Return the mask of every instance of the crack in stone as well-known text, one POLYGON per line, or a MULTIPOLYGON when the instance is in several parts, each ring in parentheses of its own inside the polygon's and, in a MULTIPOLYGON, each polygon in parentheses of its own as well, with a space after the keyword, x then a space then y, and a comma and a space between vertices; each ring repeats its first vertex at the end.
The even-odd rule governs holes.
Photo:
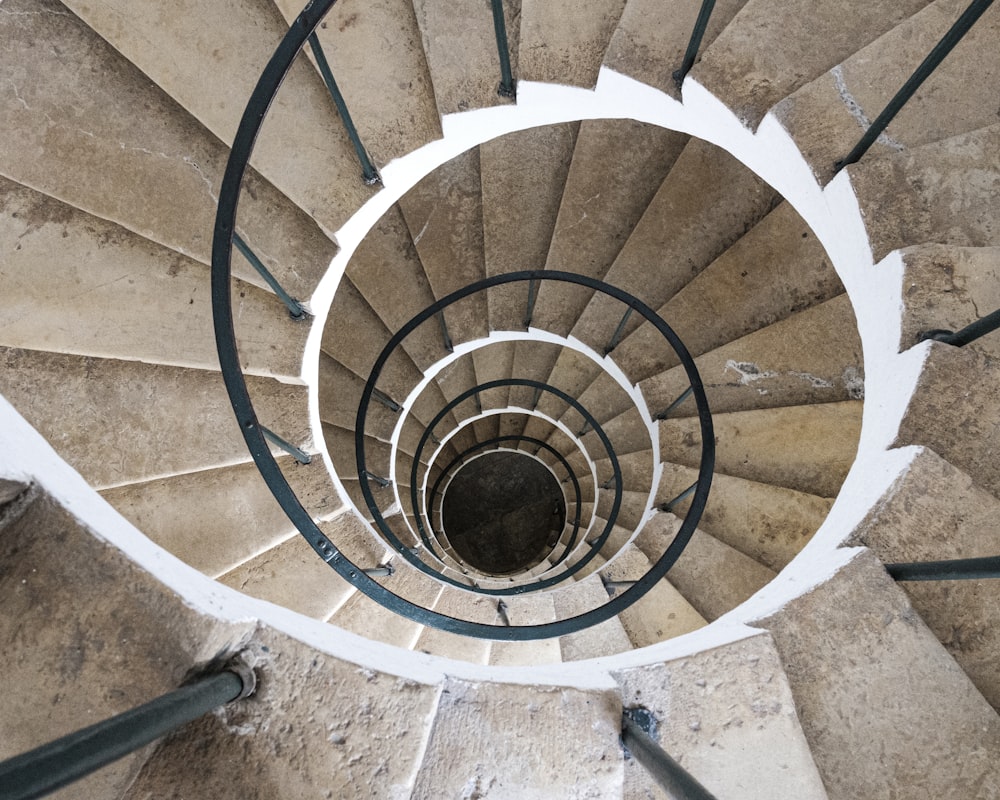
MULTIPOLYGON (((847 88, 842 66, 838 65, 831 70, 837 91, 848 110, 858 123, 861 128, 866 131, 871 127, 871 122, 866 115, 860 105, 847 88)), ((902 151, 904 146, 883 132, 878 136, 876 141, 897 151, 902 151)))

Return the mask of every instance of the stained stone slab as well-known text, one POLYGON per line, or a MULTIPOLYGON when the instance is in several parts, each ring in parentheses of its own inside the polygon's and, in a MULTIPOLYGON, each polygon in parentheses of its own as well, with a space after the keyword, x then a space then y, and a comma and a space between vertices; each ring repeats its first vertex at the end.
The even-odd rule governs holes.
POLYGON ((563 2, 527 2, 522 5, 519 60, 521 78, 527 80, 547 82, 591 88, 595 85, 606 49, 626 5, 625 0, 603 0, 589 2, 583 7, 571 0, 563 2))
MULTIPOLYGON (((628 120, 582 121, 545 268, 573 272, 599 278, 606 273, 688 140, 686 135, 628 120)), ((531 325, 562 335, 568 334, 591 297, 591 291, 582 287, 542 282, 539 289, 531 325)))
MULTIPOLYGON (((903 283, 903 317, 900 341, 900 352, 916 344, 922 332, 935 329, 959 330, 1000 306, 1000 267, 1000 247, 969 248, 940 245, 924 245, 905 249, 902 254, 905 269, 903 283)), ((1000 357, 1000 344, 995 336, 985 336, 966 346, 994 358, 1000 357)))
MULTIPOLYGON (((510 666, 552 663, 560 663, 561 657, 558 639, 550 638, 526 642, 493 642, 489 658, 489 664, 510 666)), ((531 593, 503 598, 506 605, 506 616, 511 625, 518 626, 540 624, 555 621, 556 615, 552 597, 541 593, 531 593)))
POLYGON ((261 800, 283 797, 348 797, 387 798, 408 795, 436 702, 437 688, 352 665, 316 651, 267 627, 255 634, 248 653, 261 677, 255 698, 204 717, 162 742, 123 797, 129 800, 151 797, 175 799, 201 796, 234 797, 261 800), (191 764, 211 763, 212 769, 192 770, 191 764))
MULTIPOLYGON (((782 569, 805 545, 823 522, 832 504, 833 500, 768 484, 716 473, 713 477, 712 487, 699 527, 736 550, 775 571, 782 569)), ((695 469, 665 462, 655 502, 661 504, 671 501, 693 484, 698 477, 695 469)), ((678 502, 675 511, 682 517, 690 507, 691 498, 678 502)))
MULTIPOLYGON (((0 56, 0 68, 8 78, 0 96, 7 130, 19 133, 7 137, 0 161, 0 170, 5 176, 94 215, 115 223, 208 265, 213 227, 205 222, 214 218, 228 149, 153 82, 55 0, 8 0, 0 17, 0 30, 5 46, 0 56)), ((307 300, 338 249, 310 217, 251 169, 246 176, 237 223, 238 231, 292 296, 307 300)), ((234 273, 263 287, 263 281, 240 255, 234 256, 234 273)))
MULTIPOLYGON (((271 0, 185 0, 168 16, 155 4, 137 4, 121 0, 69 0, 68 4, 82 19, 223 142, 232 142, 245 106, 258 77, 287 30, 285 21, 271 0)), ((270 105, 251 160, 262 174, 330 232, 336 231, 373 192, 360 181, 360 168, 344 127, 318 73, 302 57, 295 62, 270 105)))
MULTIPOLYGON (((511 102, 498 96, 497 89, 500 82, 500 65, 492 15, 487 4, 457 6, 443 0, 418 0, 413 4, 420 30, 439 114, 444 115, 511 102)), ((517 61, 520 8, 519 0, 503 3, 511 66, 515 81, 518 75, 517 61)))
MULTIPOLYGON (((250 457, 223 384, 217 373, 176 367, 13 349, 1 350, 0 391, 93 487, 100 489, 248 461, 250 457)), ((311 448, 305 387, 250 376, 247 382, 260 421, 275 432, 298 447, 311 448)), ((275 455, 283 453, 274 446, 275 455)))
POLYGON ((755 129, 770 108, 793 91, 844 60, 848 56, 905 20, 927 4, 930 0, 904 0, 900 2, 863 2, 856 0, 819 7, 807 0, 750 0, 704 52, 690 76, 710 91, 743 120, 748 127, 755 129), (790 25, 795 25, 796 35, 788 35, 790 25))
POLYGON ((929 242, 959 246, 1000 246, 1000 226, 997 222, 996 199, 1000 186, 1000 123, 981 129, 848 167, 851 183, 858 197, 875 261, 879 261, 892 250, 929 242))
MULTIPOLYGON (((818 178, 832 178, 835 162, 847 155, 870 125, 968 6, 961 0, 939 0, 931 3, 777 105, 773 112, 790 134, 818 178)), ((972 27, 927 80, 918 88, 871 148, 869 158, 925 144, 989 125, 996 120, 989 87, 1000 74, 1000 54, 995 46, 1000 30, 1000 15, 992 8, 972 27)))
MULTIPOLYGON (((819 241, 789 203, 782 202, 656 311, 678 335, 692 355, 697 356, 843 293, 843 287, 819 241)), ((614 350, 613 359, 635 383, 679 364, 679 360, 656 329, 644 322, 614 350)))
MULTIPOLYGON (((702 4, 697 0, 678 0, 667 6, 655 0, 628 0, 605 54, 604 66, 665 92, 676 99, 680 99, 680 92, 672 76, 674 71, 680 68, 696 20, 702 4)), ((715 4, 702 40, 702 51, 711 44, 747 0, 723 0, 715 4)))
MULTIPOLYGON (((563 661, 583 660, 625 651, 632 649, 631 642, 621 621, 615 616, 606 621, 586 629, 560 637, 559 642, 563 661)), ((552 592, 555 610, 559 619, 565 619, 581 614, 607 602, 608 595, 597 575, 590 575, 564 590, 552 592)))
MULTIPOLYGON (((707 621, 713 621, 745 601, 774 578, 777 573, 703 531, 696 529, 677 562, 670 569, 666 578, 707 621)), ((636 546, 653 562, 660 557, 680 527, 682 519, 668 513, 655 515, 643 528, 636 540, 636 546)))
POLYGON ((997 366, 991 358, 975 351, 932 342, 915 391, 909 402, 893 444, 899 446, 914 444, 927 446, 956 467, 975 477, 976 483, 996 496, 1000 494, 1000 472, 996 460, 998 430, 993 423, 997 394, 992 388, 997 382, 997 366))
MULTIPOLYGON (((483 218, 479 150, 474 148, 442 165, 421 180, 398 201, 434 296, 438 299, 486 277, 483 244, 483 218)), ((477 293, 448 307, 443 311, 451 341, 457 343, 481 338, 488 334, 488 309, 485 293, 477 293)))
POLYGON ((1000 792, 1000 769, 994 756, 1000 746, 1000 719, 912 608, 903 591, 890 579, 873 553, 863 550, 829 579, 756 625, 769 630, 780 656, 804 732, 830 799, 954 796, 988 796, 1000 792))
MULTIPOLYGON (((490 640, 474 638, 451 633, 432 627, 425 627, 412 648, 427 653, 482 664, 487 663, 491 644, 490 640)), ((459 619, 491 625, 502 625, 498 614, 496 597, 473 593, 451 586, 444 586, 433 608, 434 611, 459 619)))
MULTIPOLYGON (((488 276, 529 269, 541 269, 545 264, 572 158, 580 123, 566 123, 528 129, 486 141, 480 147, 480 158, 485 268, 488 276)), ((527 310, 528 284, 520 282, 491 288, 487 294, 491 330, 523 330, 527 310)))
MULTIPOLYGON (((4 253, 4 303, 0 313, 0 340, 5 346, 218 370, 218 358, 213 334, 209 271, 204 265, 115 224, 87 214, 39 192, 0 178, 0 240, 17 243, 4 253)), ((308 325, 292 320, 284 304, 273 294, 237 279, 233 283, 235 331, 245 373, 298 378, 308 325)))
MULTIPOLYGON (((862 403, 855 401, 714 414, 713 419, 716 438, 716 471, 732 476, 771 484, 822 497, 835 497, 854 460, 860 429, 862 403)), ((701 451, 700 431, 697 418, 667 419, 660 423, 660 454, 662 460, 691 467, 699 466, 701 451)))
MULTIPOLYGON (((933 561, 995 556, 1000 550, 1000 501, 974 483, 973 479, 928 449, 921 449, 907 470, 849 537, 846 544, 870 546, 885 563, 933 561)), ((1000 651, 1000 634, 995 623, 1000 609, 1000 585, 994 580, 955 580, 951 581, 900 582, 915 609, 994 708, 1000 708, 1000 686, 995 667, 1000 651)))
POLYGON ((621 707, 614 692, 467 682, 451 678, 444 683, 424 759, 415 779, 413 797, 487 797, 499 800, 547 800, 554 797, 619 797, 622 789, 622 755, 618 741, 621 707), (530 731, 573 731, 573 736, 531 736, 530 731))
MULTIPOLYGON (((864 396, 864 376, 862 348, 851 303, 845 293, 832 299, 728 343, 695 359, 713 414, 786 406, 862 400, 864 396)), ((684 367, 678 366, 640 383, 640 387, 651 410, 663 411, 691 385, 684 367)), ((670 413, 673 418, 697 414, 697 405, 690 399, 670 413)))
MULTIPOLYGON (((828 800, 796 712, 795 702, 776 648, 768 635, 758 635, 680 659, 616 672, 625 707, 646 707, 657 721, 657 737, 661 746, 716 797, 767 800, 774 798, 798 798, 802 800, 828 800)), ((631 797, 666 797, 641 767, 631 797)))
MULTIPOLYGON (((101 492, 104 498, 155 542, 197 569, 215 577, 286 539, 296 530, 269 490, 253 462, 216 469, 189 473, 144 483, 122 486, 101 492)), ((303 506, 316 518, 330 517, 342 506, 321 459, 316 458, 308 465, 300 465, 288 455, 278 460, 303 506)))
MULTIPOLYGON (((441 131, 431 80, 412 3, 407 0, 380 0, 362 6, 345 3, 335 4, 316 32, 317 36, 366 149, 378 167, 440 137, 441 131)), ((304 5, 296 0, 276 0, 276 4, 290 24, 302 10, 304 5)))

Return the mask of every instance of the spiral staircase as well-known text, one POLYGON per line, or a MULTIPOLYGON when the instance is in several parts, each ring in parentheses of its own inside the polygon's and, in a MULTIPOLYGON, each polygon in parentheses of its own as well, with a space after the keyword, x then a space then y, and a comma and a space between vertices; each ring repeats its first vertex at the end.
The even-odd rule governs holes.
POLYGON ((1000 306, 1000 125, 997 121, 1000 12, 989 8, 857 164, 837 164, 967 5, 950 0, 792 5, 771 0, 716 2, 692 71, 675 81, 701 3, 604 0, 586 3, 507 2, 504 20, 517 97, 506 86, 489 5, 417 0, 336 3, 268 103, 243 114, 259 77, 301 10, 292 0, 193 0, 168 7, 114 0, 0 0, 0 95, 3 99, 0 371, 0 592, 4 674, 0 751, 4 759, 172 689, 188 676, 239 652, 260 676, 256 695, 219 710, 57 793, 62 797, 656 798, 669 796, 618 742, 623 708, 648 708, 661 746, 718 798, 1000 798, 999 588, 995 580, 895 582, 883 565, 998 555, 997 335, 960 347, 921 339, 925 330, 962 328, 1000 306), (501 452, 541 462, 564 493, 546 548, 509 575, 475 568, 450 543, 440 510, 465 466, 501 452), (229 231, 211 223, 227 201, 227 159, 265 109, 229 231), (216 350, 218 327, 220 294, 231 307, 233 348, 216 350), (332 75, 364 145, 356 148, 329 93, 332 75), (226 359, 236 362, 250 411, 236 397, 226 359), (298 529, 276 500, 302 508, 298 529))

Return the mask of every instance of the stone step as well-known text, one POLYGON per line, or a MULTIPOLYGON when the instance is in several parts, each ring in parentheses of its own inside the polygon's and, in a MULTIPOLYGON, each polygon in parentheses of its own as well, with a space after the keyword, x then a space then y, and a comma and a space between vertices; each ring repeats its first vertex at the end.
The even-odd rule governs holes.
MULTIPOLYGON (((716 539, 775 571, 783 569, 805 545, 826 518, 833 500, 768 484, 717 473, 713 477, 711 491, 698 527, 716 539)), ((659 506, 676 499, 698 479, 697 469, 664 462, 662 476, 655 499, 659 506)), ((674 512, 684 517, 692 503, 689 497, 675 503, 674 512)))
MULTIPOLYGON (((524 642, 513 642, 493 641, 488 661, 492 665, 510 666, 555 663, 562 661, 558 638, 549 638, 524 642)), ((502 598, 506 608, 504 613, 510 624, 516 626, 543 624, 557 620, 553 598, 545 593, 529 593, 502 598)))
MULTIPOLYGON (((958 330, 1000 307, 1000 293, 997 289, 997 265, 1000 261, 1000 247, 971 248, 942 245, 921 245, 904 249, 901 254, 904 266, 903 312, 900 351, 907 349, 917 343, 921 332, 935 329, 958 330)), ((1000 342, 997 337, 988 335, 965 346, 993 358, 1000 357, 1000 342)))
MULTIPOLYGON (((472 356, 477 385, 499 380, 511 379, 516 348, 516 342, 498 342, 474 350, 472 356)), ((505 408, 509 405, 509 387, 501 387, 478 393, 480 406, 485 410, 505 408)))
MULTIPOLYGON (((767 634, 759 634, 654 665, 629 668, 615 673, 625 707, 646 707, 656 720, 660 745, 716 797, 746 800, 771 800, 775 798, 797 798, 801 800, 828 800, 796 711, 796 705, 775 644, 767 634)), ((626 798, 667 798, 641 765, 626 777, 626 798)))
MULTIPOLYGON (((264 66, 287 30, 287 24, 273 2, 266 0, 190 0, 182 13, 164 19, 156 5, 137 6, 124 0, 103 0, 99 3, 67 0, 66 5, 225 144, 233 141, 246 103, 264 66)), ((373 192, 359 178, 360 167, 341 120, 319 74, 301 57, 288 73, 270 106, 250 160, 261 174, 293 200, 332 235, 373 192), (339 187, 336 193, 329 192, 330 185, 339 187)))
MULTIPOLYGON (((345 4, 335 4, 318 28, 316 34, 365 147, 377 166, 383 165, 441 136, 441 129, 429 72, 412 3, 407 0, 386 0, 362 10, 345 4)), ((298 0, 274 0, 289 25, 303 9, 298 0)))
MULTIPOLYGON (((696 529, 680 557, 668 572, 667 579, 707 621, 713 621, 745 601, 773 579, 776 572, 700 529, 696 529)), ((682 519, 670 513, 659 513, 650 519, 636 538, 635 545, 652 561, 659 560, 681 526, 682 519)))
MULTIPOLYGON (((624 413, 635 405, 635 401, 608 372, 601 370, 590 384, 575 396, 582 406, 601 423, 606 422, 624 413)), ((573 409, 567 409, 560 420, 576 431, 583 426, 585 419, 573 409)))
POLYGON ((519 72, 521 79, 592 88, 596 85, 599 70, 607 48, 627 3, 623 0, 599 0, 588 3, 584 14, 579 6, 571 2, 545 2, 522 0, 519 59, 519 72))
MULTIPOLYGON (((672 577, 659 581, 637 602, 623 611, 618 616, 634 647, 643 647, 696 630, 706 625, 708 620, 688 601, 673 581, 672 577)), ((601 575, 607 581, 632 581, 641 579, 653 565, 644 552, 634 544, 630 544, 601 569, 601 575)), ((625 589, 609 588, 608 593, 612 597, 622 593, 625 589)))
POLYGON ((769 631, 780 656, 807 741, 830 798, 892 797, 904 786, 912 796, 987 797, 1000 792, 1000 770, 993 755, 1000 747, 1000 716, 992 709, 909 604, 904 591, 894 584, 872 552, 863 550, 818 586, 755 624, 769 631))
MULTIPOLYGON (((420 181, 398 201, 436 300, 486 277, 483 244, 482 201, 479 156, 479 149, 472 149, 444 164, 420 181)), ((451 341, 457 343, 478 339, 488 335, 488 307, 485 292, 479 292, 450 306, 443 311, 451 341)))
MULTIPOLYGON (((680 337, 690 353, 697 356, 843 293, 843 287, 822 246, 803 220, 787 202, 782 202, 656 311, 680 337)), ((672 349, 651 324, 643 323, 614 350, 613 358, 632 381, 639 382, 680 363, 672 349)))
POLYGON ((977 247, 1000 245, 1000 230, 996 223, 996 175, 1000 161, 1000 123, 890 155, 864 161, 846 168, 858 200, 876 263, 893 250, 919 244, 931 243, 977 247))
MULTIPOLYGON (((282 542, 295 532, 295 528, 269 490, 254 463, 245 463, 221 468, 183 474, 143 483, 137 483, 104 490, 101 494, 120 513, 160 546, 211 577, 217 577, 282 542)), ((278 459, 279 466, 306 510, 316 519, 329 519, 342 508, 342 503, 321 460, 315 457, 309 465, 301 465, 288 455, 278 459)))
POLYGON ((770 108, 795 90, 843 61, 850 55, 902 22, 928 4, 929 0, 903 0, 899 2, 863 2, 852 0, 846 4, 819 8, 807 3, 792 7, 780 0, 749 0, 705 51, 690 76, 715 95, 749 127, 755 129, 770 108), (793 25, 797 35, 788 35, 793 25))
POLYGON ((998 395, 995 389, 1000 378, 997 366, 990 357, 974 351, 932 342, 924 345, 926 356, 917 386, 907 406, 894 441, 894 446, 913 444, 926 446, 959 469, 975 477, 976 483, 996 496, 1000 496, 1000 467, 995 460, 998 432, 993 422, 998 395))
MULTIPOLYGON (((839 65, 794 92, 774 109, 774 114, 790 134, 819 179, 831 178, 836 161, 846 156, 874 120, 967 7, 965 0, 935 0, 865 47, 853 53, 839 65)), ((1000 33, 1000 12, 992 8, 979 20, 902 109, 869 151, 872 156, 890 153, 947 138, 991 124, 996 119, 986 77, 1000 73, 1000 53, 994 45, 1000 33)))
MULTIPOLYGON (((713 414, 716 439, 716 472, 830 498, 835 497, 854 459, 860 430, 862 404, 859 400, 834 403, 713 414)), ((701 456, 700 430, 697 417, 660 421, 660 454, 662 461, 698 468, 701 456)))
MULTIPOLYGON (((649 499, 648 491, 632 491, 624 490, 621 494, 621 503, 615 525, 634 532, 642 522, 649 499)), ((609 519, 615 496, 614 489, 599 489, 598 495, 597 514, 604 519, 609 519)))
MULTIPOLYGON (((102 489, 250 461, 250 457, 219 373, 159 365, 8 348, 1 348, 0 391, 92 486, 102 489)), ((311 449, 311 434, 308 424, 306 387, 251 376, 246 380, 261 424, 300 448, 311 449)), ((276 446, 271 452, 284 455, 276 446)))
MULTIPOLYGON (((580 123, 566 123, 528 129, 487 141, 480 146, 480 159, 485 267, 487 276, 544 267, 572 159, 580 123)), ((529 284, 520 282, 491 288, 487 294, 490 330, 524 330, 529 284)))
MULTIPOLYGON (((619 617, 613 617, 603 622, 559 638, 562 662, 577 661, 632 650, 631 641, 619 617)), ((599 577, 595 573, 579 579, 581 573, 577 573, 578 580, 571 586, 552 591, 552 595, 557 618, 564 619, 579 615, 606 603, 608 595, 599 577)), ((599 556, 593 560, 603 565, 603 560, 599 556)))
MULTIPOLYGON (((630 120, 587 120, 581 124, 545 268, 579 273, 595 278, 603 277, 647 208, 687 141, 686 135, 630 120)), ((533 326, 561 335, 569 334, 592 294, 588 288, 542 281, 531 320, 533 326)))
MULTIPOLYGON (((543 382, 579 400, 583 392, 598 376, 601 371, 600 365, 583 353, 568 347, 563 347, 551 371, 543 382)), ((568 403, 551 392, 542 391, 535 409, 555 419, 560 419, 567 414, 570 407, 568 403)), ((582 424, 582 418, 574 410, 575 419, 579 420, 577 427, 582 424)))
MULTIPOLYGON (((294 534, 281 543, 245 562, 219 577, 220 582, 244 593, 276 604, 313 618, 325 620, 346 602, 355 592, 350 583, 342 578, 312 548, 303 536, 294 534)), ((385 561, 385 548, 370 535, 357 515, 348 511, 319 526, 345 556, 362 569, 378 566, 385 561)))
MULTIPOLYGON (((26 187, 0 178, 0 204, 7 210, 0 221, 0 238, 18 244, 6 252, 4 263, 4 305, 0 312, 0 343, 10 347, 214 370, 219 369, 213 333, 209 273, 204 265, 115 224, 93 216, 26 187)), ((233 283, 236 334, 244 373, 295 378, 301 374, 301 362, 308 326, 291 319, 285 306, 273 294, 237 279, 233 283)))
MULTIPOLYGON (((655 469, 655 459, 652 449, 644 451, 640 451, 618 456, 618 462, 622 475, 623 487, 629 491, 648 493, 652 485, 655 469)), ((595 460, 598 484, 603 487, 614 476, 609 458, 595 460)))
MULTIPOLYGON (((928 449, 919 449, 906 472, 853 533, 847 544, 869 546, 885 564, 997 556, 1000 551, 1000 538, 997 533, 1000 516, 1000 501, 974 483, 973 479, 928 449)), ((1000 683, 995 668, 1000 650, 1000 634, 995 623, 1000 606, 1000 584, 990 580, 948 580, 940 581, 905 581, 900 583, 917 612, 994 708, 1000 709, 1000 683)))
MULTIPOLYGON (((699 0, 678 0, 667 7, 655 0, 628 0, 606 52, 603 66, 667 93, 676 99, 680 99, 680 92, 672 75, 680 67, 702 4, 699 0)), ((723 0, 715 4, 702 40, 702 50, 708 47, 742 7, 747 0, 723 0)))
POLYGON ((412 797, 476 797, 519 798, 541 800, 563 795, 569 787, 581 797, 620 797, 622 780, 622 754, 619 742, 621 702, 613 691, 467 682, 448 678, 443 684, 424 756, 413 786, 412 797), (531 736, 528 731, 573 731, 571 736, 531 736))
MULTIPOLYGON (((419 651, 479 664, 487 663, 491 644, 490 640, 474 638, 451 633, 433 627, 424 627, 412 649, 419 651)), ((475 593, 450 586, 444 586, 437 600, 433 606, 434 611, 459 619, 493 625, 500 625, 495 597, 475 593)))
MULTIPOLYGON (((442 0, 416 0, 413 4, 421 34, 438 110, 440 116, 512 102, 498 96, 497 90, 501 76, 492 14, 485 4, 463 8, 442 0)), ((516 80, 518 73, 517 60, 520 4, 516 2, 504 3, 505 24, 512 72, 516 80)))
MULTIPOLYGON (((864 391, 863 357, 853 309, 847 294, 841 295, 729 343, 694 359, 705 388, 709 406, 714 414, 782 406, 862 400, 864 391)), ((681 365, 641 382, 640 388, 653 413, 662 413, 691 386, 687 374, 681 365)), ((697 407, 692 397, 672 411, 670 417, 697 415, 697 407)))
MULTIPOLYGON (((215 658, 233 652, 249 631, 246 624, 227 625, 198 613, 151 575, 136 566, 44 491, 40 491, 4 528, 0 543, 0 599, 6 612, 0 618, 0 660, 11 690, 4 694, 0 716, 0 758, 7 759, 69 733, 128 710, 176 688, 193 669, 202 669, 215 658)), ((69 791, 79 797, 121 797, 151 751, 147 749, 128 755, 74 785, 69 791)))
MULTIPOLYGON (((637 408, 633 407, 601 426, 611 442, 615 451, 619 458, 632 453, 651 449, 650 433, 645 420, 637 408)), ((607 452, 595 431, 591 430, 586 433, 582 440, 586 448, 597 457, 603 457, 607 452)))
MULTIPOLYGON (((658 308, 679 291, 766 215, 781 198, 778 194, 737 160, 716 146, 699 139, 692 139, 687 144, 604 277, 605 281, 641 299, 652 308, 658 308)), ((596 293, 572 329, 573 335, 601 352, 605 351, 625 310, 623 303, 596 293)), ((641 317, 633 313, 624 328, 626 336, 639 326, 641 317)))
MULTIPOLYGON (((387 331, 394 335, 415 316, 433 303, 435 298, 398 205, 393 205, 359 243, 346 268, 346 274, 350 282, 374 311, 387 331)), ((399 344, 421 369, 425 369, 447 355, 438 321, 433 319, 419 326, 399 344)))
MULTIPOLYGON (((19 0, 6 6, 0 25, 5 46, 0 58, 0 68, 9 78, 3 90, 4 115, 8 129, 17 131, 0 154, 0 174, 103 219, 111 220, 136 233, 206 264, 210 263, 211 226, 228 151, 222 143, 128 61, 55 0, 19 0)), ((307 301, 337 249, 310 217, 251 169, 241 196, 238 230, 291 296, 307 301)), ((260 286, 265 283, 238 253, 233 258, 235 274, 260 286)))

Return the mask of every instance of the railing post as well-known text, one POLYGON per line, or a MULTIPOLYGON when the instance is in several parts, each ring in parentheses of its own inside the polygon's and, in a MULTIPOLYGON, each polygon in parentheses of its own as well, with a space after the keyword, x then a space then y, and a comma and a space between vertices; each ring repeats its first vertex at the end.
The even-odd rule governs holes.
POLYGON ((919 341, 930 340, 937 341, 957 347, 961 347, 974 341, 1000 328, 1000 309, 977 320, 958 331, 953 331, 941 329, 935 329, 922 332, 919 337, 919 341))
POLYGON ((716 800, 715 796, 703 786, 675 760, 661 748, 654 738, 655 734, 655 720, 647 709, 626 709, 623 714, 621 739, 624 747, 643 765, 658 784, 675 800, 716 800))
POLYGON ((128 711, 63 737, 0 763, 0 792, 5 800, 27 800, 42 797, 74 782, 148 744, 168 733, 222 705, 250 696, 256 687, 256 677, 249 667, 239 664, 226 671, 205 677, 128 711))
POLYGON ((656 420, 659 421, 665 420, 671 412, 681 405, 693 392, 693 387, 689 386, 684 392, 673 401, 670 404, 665 410, 656 416, 656 420))
POLYGON ((301 449, 293 445, 264 426, 259 427, 266 440, 293 456, 300 464, 307 465, 311 463, 311 456, 301 449))
POLYGON ((498 86, 497 93, 502 97, 516 99, 516 89, 512 74, 509 53, 509 48, 503 9, 502 0, 491 0, 495 34, 500 64, 501 80, 498 86))
POLYGON ((338 87, 317 36, 314 32, 308 39, 320 72, 342 121, 362 167, 362 177, 365 185, 372 185, 380 181, 380 177, 362 143, 342 95, 338 87))
POLYGON ((624 313, 622 318, 615 330, 604 351, 605 356, 609 355, 617 346, 620 342, 627 323, 633 311, 633 307, 628 307, 624 313))
POLYGON ((672 512, 675 506, 694 493, 698 485, 697 481, 690 486, 668 502, 661 504, 660 510, 664 512, 672 512))
POLYGON ((240 236, 234 232, 232 239, 234 245, 287 307, 291 317, 298 320, 306 317, 307 313, 302 305, 288 294, 263 263, 240 236))
POLYGON ((699 12, 680 68, 672 73, 672 77, 678 89, 680 89, 686 76, 692 68, 706 30, 708 22, 715 5, 715 0, 704 0, 699 12))
POLYGON ((941 561, 902 563, 885 564, 887 572, 897 581, 965 580, 1000 579, 1000 556, 941 561))
POLYGON ((900 110, 929 76, 960 41, 972 26, 990 6, 994 0, 974 0, 931 51, 871 125, 848 155, 834 165, 837 173, 845 167, 858 161, 874 143, 900 110))

